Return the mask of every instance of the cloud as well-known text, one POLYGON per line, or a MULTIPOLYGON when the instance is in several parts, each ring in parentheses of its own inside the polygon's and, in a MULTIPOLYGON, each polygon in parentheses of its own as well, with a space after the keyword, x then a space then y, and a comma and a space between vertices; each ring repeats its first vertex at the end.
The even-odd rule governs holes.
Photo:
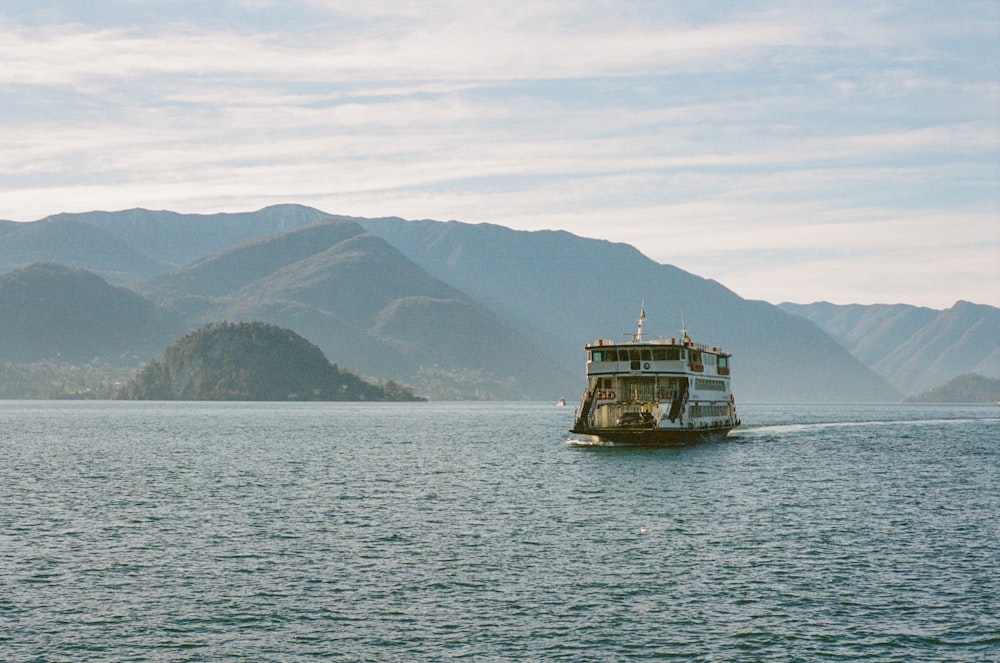
POLYGON ((1000 88, 989 60, 1000 16, 986 4, 965 12, 869 3, 743 3, 738 6, 688 3, 518 2, 501 4, 436 1, 149 3, 110 0, 99 21, 75 3, 56 3, 50 13, 0 17, 0 89, 6 104, 0 123, 0 216, 24 220, 60 211, 143 206, 198 212, 249 209, 276 202, 301 202, 335 213, 489 221, 524 229, 557 228, 633 244, 651 256, 721 280, 744 295, 782 299, 825 298, 820 286, 838 270, 852 274, 826 286, 846 292, 872 275, 906 274, 922 285, 924 300, 958 299, 951 276, 922 277, 909 263, 929 255, 963 265, 968 290, 1000 280, 1000 266, 983 257, 998 249, 995 219, 1000 213, 996 184, 1000 171, 1000 88))
POLYGON ((809 26, 740 21, 700 25, 656 21, 657 16, 637 16, 613 26, 582 9, 560 3, 525 3, 491 6, 433 2, 384 5, 314 3, 340 17, 309 31, 291 34, 261 30, 230 31, 209 30, 169 21, 162 32, 151 34, 129 26, 94 28, 76 23, 32 27, 1 23, 0 57, 9 64, 0 74, 0 83, 83 86, 99 81, 109 85, 117 80, 166 75, 189 76, 253 76, 259 80, 362 82, 414 80, 539 80, 651 74, 678 66, 716 66, 725 60, 742 67, 750 55, 778 47, 802 46, 817 38, 809 26))

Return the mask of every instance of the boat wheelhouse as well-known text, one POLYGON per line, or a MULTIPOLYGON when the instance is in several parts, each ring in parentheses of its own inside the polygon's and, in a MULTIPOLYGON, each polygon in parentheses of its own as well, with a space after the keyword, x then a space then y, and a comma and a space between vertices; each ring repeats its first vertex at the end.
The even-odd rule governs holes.
POLYGON ((588 384, 570 432, 585 436, 590 444, 627 445, 672 445, 722 439, 739 423, 730 382, 730 354, 721 348, 693 342, 683 328, 680 338, 644 340, 642 329, 645 313, 642 309, 637 331, 628 342, 600 339, 586 346, 588 384))

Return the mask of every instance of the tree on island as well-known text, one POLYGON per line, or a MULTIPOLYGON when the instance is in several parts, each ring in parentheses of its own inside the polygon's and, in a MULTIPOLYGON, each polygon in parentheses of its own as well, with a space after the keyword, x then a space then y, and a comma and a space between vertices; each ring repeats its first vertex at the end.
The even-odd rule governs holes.
POLYGON ((370 383, 330 362, 319 348, 291 330, 260 322, 215 322, 184 336, 166 351, 162 362, 152 361, 131 381, 119 390, 116 398, 129 400, 336 401, 415 401, 424 399, 415 396, 410 389, 391 381, 382 386, 370 383))

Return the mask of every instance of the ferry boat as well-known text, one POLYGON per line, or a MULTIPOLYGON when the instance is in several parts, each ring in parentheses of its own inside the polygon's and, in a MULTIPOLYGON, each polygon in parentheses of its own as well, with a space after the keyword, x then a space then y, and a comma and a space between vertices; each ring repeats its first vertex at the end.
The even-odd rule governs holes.
POLYGON ((585 346, 587 357, 586 369, 588 382, 570 432, 584 436, 584 440, 567 440, 571 444, 667 446, 724 439, 732 429, 740 424, 730 383, 731 354, 721 348, 693 342, 682 324, 681 338, 645 340, 642 329, 646 311, 642 306, 636 332, 627 343, 601 339, 585 346))

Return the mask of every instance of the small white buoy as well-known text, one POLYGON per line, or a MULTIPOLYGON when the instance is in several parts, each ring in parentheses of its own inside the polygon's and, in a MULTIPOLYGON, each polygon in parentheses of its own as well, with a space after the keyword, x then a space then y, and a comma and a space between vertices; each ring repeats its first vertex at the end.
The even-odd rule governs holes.
POLYGON ((639 533, 642 534, 646 534, 648 531, 647 527, 643 526, 641 528, 640 526, 639 533))

